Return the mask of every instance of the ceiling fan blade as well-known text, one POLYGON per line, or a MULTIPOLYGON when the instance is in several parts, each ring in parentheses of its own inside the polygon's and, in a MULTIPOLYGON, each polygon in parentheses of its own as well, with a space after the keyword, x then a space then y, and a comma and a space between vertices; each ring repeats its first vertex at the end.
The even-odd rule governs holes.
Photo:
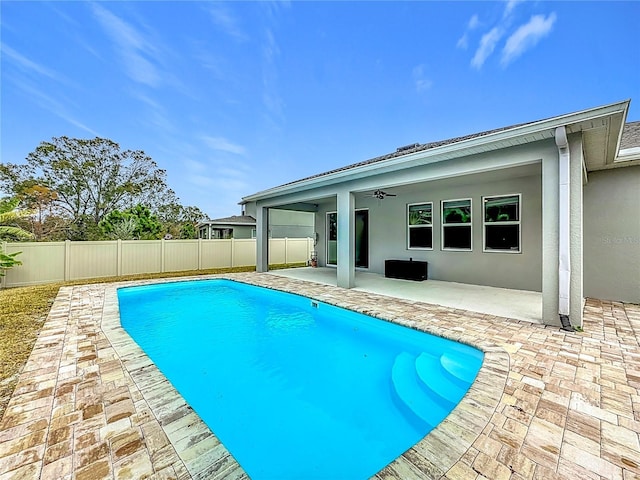
POLYGON ((388 196, 392 196, 394 197, 398 195, 394 194, 391 194, 379 189, 378 189, 371 193, 372 194, 367 194, 368 197, 376 198, 380 200, 381 200, 388 196))

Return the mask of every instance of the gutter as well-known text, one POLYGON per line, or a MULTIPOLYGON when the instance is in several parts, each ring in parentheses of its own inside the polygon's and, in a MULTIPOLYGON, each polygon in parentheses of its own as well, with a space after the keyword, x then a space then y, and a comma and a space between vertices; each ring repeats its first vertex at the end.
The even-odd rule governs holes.
POLYGON ((563 329, 569 331, 573 331, 570 321, 570 284, 571 276, 570 253, 570 153, 566 130, 565 126, 560 126, 555 129, 555 142, 558 149, 559 157, 559 267, 558 274, 559 286, 558 291, 559 317, 563 329))

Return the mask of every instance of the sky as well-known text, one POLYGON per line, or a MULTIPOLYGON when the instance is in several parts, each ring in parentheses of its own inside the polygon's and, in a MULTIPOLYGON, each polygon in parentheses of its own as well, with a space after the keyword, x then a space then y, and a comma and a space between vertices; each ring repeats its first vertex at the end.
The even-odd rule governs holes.
POLYGON ((0 153, 2 162, 21 163, 42 142, 61 136, 112 139, 123 149, 142 150, 167 172, 167 182, 185 205, 199 206, 211 219, 240 214, 240 198, 288 182, 395 151, 396 147, 445 139, 631 99, 628 121, 640 120, 640 1, 594 1, 394 2, 215 2, 197 1, 40 2, 0 1, 0 153))

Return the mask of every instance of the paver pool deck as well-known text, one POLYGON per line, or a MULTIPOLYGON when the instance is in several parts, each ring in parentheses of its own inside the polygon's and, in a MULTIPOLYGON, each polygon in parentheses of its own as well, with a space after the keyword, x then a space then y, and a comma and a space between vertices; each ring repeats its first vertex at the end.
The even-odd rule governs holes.
MULTIPOLYGON (((196 278, 226 278, 296 293, 476 346, 485 352, 485 361, 475 383, 455 410, 430 434, 375 476, 379 479, 640 479, 640 306, 587 299, 583 332, 566 332, 557 328, 265 274, 243 273, 196 278)), ((127 285, 189 280, 183 278, 67 287, 60 290, 0 424, 0 479, 186 479, 249 478, 236 461, 120 326, 116 288, 127 285)))

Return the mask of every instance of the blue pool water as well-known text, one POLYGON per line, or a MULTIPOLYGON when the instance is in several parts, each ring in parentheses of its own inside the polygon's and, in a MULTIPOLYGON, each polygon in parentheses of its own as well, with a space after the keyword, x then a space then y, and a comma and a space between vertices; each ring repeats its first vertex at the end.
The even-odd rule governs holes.
POLYGON ((475 348, 302 297, 221 279, 122 288, 118 292, 122 325, 229 450, 252 479, 367 479, 424 437, 455 407, 473 382, 484 356, 475 348))

